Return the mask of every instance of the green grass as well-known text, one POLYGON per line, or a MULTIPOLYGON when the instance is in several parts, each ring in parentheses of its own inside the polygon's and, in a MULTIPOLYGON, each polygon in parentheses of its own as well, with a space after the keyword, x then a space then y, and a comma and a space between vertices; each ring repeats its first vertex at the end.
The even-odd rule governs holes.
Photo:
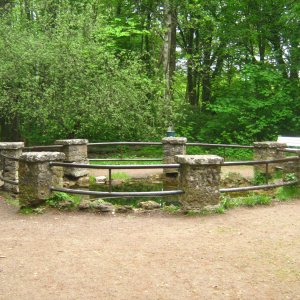
POLYGON ((115 180, 123 180, 127 181, 131 179, 131 176, 124 172, 112 172, 112 179, 115 180))
POLYGON ((300 198, 300 189, 298 185, 293 185, 295 186, 286 186, 278 188, 276 194, 276 199, 280 200, 281 201, 285 201, 297 198, 300 198))
POLYGON ((236 207, 243 206, 252 207, 258 205, 270 205, 272 201, 272 199, 270 196, 262 194, 257 194, 253 193, 249 195, 250 196, 231 198, 232 197, 223 197, 223 200, 221 201, 221 205, 224 209, 225 210, 236 207))
POLYGON ((9 196, 9 194, 6 195, 8 196, 5 196, 4 200, 7 204, 15 207, 19 207, 20 203, 19 205, 19 200, 17 198, 13 198, 9 196))
POLYGON ((170 205, 164 205, 162 209, 163 209, 163 211, 170 213, 178 213, 180 210, 180 206, 177 206, 172 204, 170 205))
POLYGON ((212 147, 192 146, 188 146, 187 149, 187 154, 193 155, 212 154, 227 158, 226 159, 226 161, 247 160, 252 160, 253 158, 253 151, 254 150, 250 149, 220 148, 216 147, 212 147))
POLYGON ((94 176, 89 176, 89 184, 91 185, 95 185, 96 183, 96 177, 94 176))
POLYGON ((51 207, 69 209, 73 209, 78 207, 79 205, 81 200, 80 196, 70 195, 66 193, 62 192, 54 192, 52 196, 46 200, 46 204, 51 207))

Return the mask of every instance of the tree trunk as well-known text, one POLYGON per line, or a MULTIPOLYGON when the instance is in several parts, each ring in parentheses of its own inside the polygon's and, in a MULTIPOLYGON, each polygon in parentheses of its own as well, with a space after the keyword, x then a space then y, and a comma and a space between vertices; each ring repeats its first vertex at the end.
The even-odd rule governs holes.
POLYGON ((165 24, 166 30, 164 39, 163 58, 163 64, 166 84, 165 95, 166 100, 169 104, 173 96, 172 89, 172 85, 173 75, 175 70, 176 64, 176 12, 174 7, 170 4, 168 0, 166 0, 165 3, 164 12, 165 24))

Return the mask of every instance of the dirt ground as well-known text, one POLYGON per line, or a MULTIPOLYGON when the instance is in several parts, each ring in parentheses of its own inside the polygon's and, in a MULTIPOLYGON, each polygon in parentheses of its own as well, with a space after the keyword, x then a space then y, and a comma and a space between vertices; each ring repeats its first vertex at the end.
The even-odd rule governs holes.
POLYGON ((143 300, 190 299, 300 299, 300 201, 278 203, 268 207, 242 208, 230 210, 226 214, 201 217, 193 217, 155 214, 133 215, 104 215, 90 213, 49 211, 41 215, 20 215, 16 208, 8 205, 0 198, 0 300, 95 299, 139 299, 143 300))
MULTIPOLYGON (((163 174, 162 173, 162 169, 127 169, 129 170, 123 169, 125 170, 112 170, 112 173, 117 172, 127 173, 129 175, 133 178, 144 178, 148 176, 159 175, 163 174)), ((239 173, 244 177, 248 178, 252 178, 254 174, 254 171, 252 166, 241 166, 237 167, 233 166, 232 167, 224 166, 226 167, 222 167, 222 174, 221 172, 223 179, 228 173, 232 172, 236 172, 239 173)), ((89 170, 91 176, 108 176, 108 170, 102 169, 98 170, 94 169, 89 170)))

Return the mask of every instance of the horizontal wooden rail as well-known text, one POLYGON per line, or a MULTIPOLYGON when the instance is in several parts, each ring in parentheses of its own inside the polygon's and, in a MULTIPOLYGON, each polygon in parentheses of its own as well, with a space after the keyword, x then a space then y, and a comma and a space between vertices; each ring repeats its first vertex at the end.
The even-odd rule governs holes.
POLYGON ((198 143, 194 142, 196 143, 186 143, 187 146, 196 146, 211 147, 215 147, 232 148, 239 148, 252 149, 255 147, 253 146, 240 145, 232 144, 218 144, 202 143, 198 143))
POLYGON ((78 168, 97 169, 151 169, 170 168, 179 168, 181 164, 165 164, 145 165, 94 165, 86 164, 70 163, 50 162, 50 166, 54 166, 71 167, 78 168))
POLYGON ((126 158, 111 158, 101 159, 97 158, 95 159, 87 159, 90 161, 161 161, 164 159, 160 158, 139 158, 141 159, 137 158, 132 159, 126 158))
POLYGON ((242 161, 226 162, 222 163, 222 166, 231 166, 248 165, 257 165, 262 164, 279 163, 292 161, 296 161, 300 159, 299 158, 298 156, 292 156, 290 157, 285 158, 281 159, 267 160, 246 161, 242 161))
POLYGON ((146 145, 150 146, 155 145, 162 145, 162 142, 98 142, 96 143, 88 143, 88 146, 102 146, 119 145, 131 145, 135 146, 142 145, 146 145))
POLYGON ((268 189, 275 188, 279 187, 286 186, 294 185, 298 183, 298 180, 295 180, 295 181, 279 183, 275 184, 262 185, 256 186, 252 186, 233 188, 228 188, 220 189, 219 191, 222 193, 236 192, 245 191, 255 190, 268 189))
POLYGON ((53 191, 63 192, 72 194, 91 195, 91 196, 108 197, 112 198, 119 197, 117 198, 124 197, 148 197, 163 196, 181 195, 183 192, 182 190, 160 191, 142 192, 101 192, 97 191, 81 190, 62 188, 54 187, 49 188, 53 191))

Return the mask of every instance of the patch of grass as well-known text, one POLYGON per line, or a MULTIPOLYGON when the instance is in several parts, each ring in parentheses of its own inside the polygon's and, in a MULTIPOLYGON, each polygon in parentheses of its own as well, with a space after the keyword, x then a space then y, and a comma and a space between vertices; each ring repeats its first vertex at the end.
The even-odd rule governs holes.
POLYGON ((55 192, 51 197, 46 200, 46 204, 50 206, 51 207, 53 207, 61 209, 73 209, 77 207, 80 203, 80 201, 81 201, 79 196, 70 195, 66 193, 62 192, 55 192))
POLYGON ((34 209, 30 207, 21 207, 19 211, 21 214, 27 215, 32 214, 34 213, 34 209))
POLYGON ((252 207, 256 205, 268 205, 272 202, 272 198, 270 196, 262 194, 257 194, 253 193, 245 197, 240 197, 234 198, 228 197, 224 197, 221 202, 221 207, 225 208, 224 209, 224 210, 232 208, 241 206, 245 206, 252 207))
POLYGON ((272 198, 266 195, 259 195, 253 194, 252 196, 246 197, 245 197, 243 201, 243 205, 247 206, 252 207, 256 205, 268 205, 272 202, 272 198))
POLYGON ((19 207, 20 203, 19 205, 19 200, 17 198, 13 198, 8 195, 4 198, 4 200, 7 204, 15 207, 19 207))
POLYGON ((225 213, 225 209, 222 204, 209 208, 204 208, 198 211, 194 210, 191 210, 184 213, 188 216, 204 216, 216 214, 221 214, 225 213))
POLYGON ((281 201, 285 201, 297 198, 300 198, 300 190, 299 186, 295 185, 293 186, 284 186, 277 189, 276 195, 276 199, 280 200, 281 201))
POLYGON ((289 182, 297 180, 297 177, 295 173, 288 173, 284 175, 284 181, 285 181, 289 182))
POLYGON ((222 157, 225 157, 227 161, 244 160, 252 160, 253 158, 253 150, 251 149, 244 149, 224 148, 214 147, 194 146, 188 146, 187 149, 187 154, 195 155, 204 154, 213 154, 218 155, 222 157))
POLYGON ((130 175, 126 174, 128 173, 122 172, 113 172, 112 175, 112 179, 119 180, 124 180, 126 181, 131 179, 130 175))
POLYGON ((180 207, 178 206, 176 206, 172 204, 171 205, 167 205, 163 206, 163 211, 170 213, 178 213, 180 211, 180 207))
POLYGON ((261 185, 266 184, 266 178, 267 174, 260 172, 256 172, 252 181, 252 184, 255 185, 261 185))
POLYGON ((94 176, 89 176, 89 184, 91 185, 95 185, 96 183, 96 177, 94 176))
POLYGON ((28 207, 21 207, 19 211, 20 213, 25 215, 36 214, 43 214, 46 208, 43 206, 39 206, 41 207, 34 207, 36 208, 28 207))

